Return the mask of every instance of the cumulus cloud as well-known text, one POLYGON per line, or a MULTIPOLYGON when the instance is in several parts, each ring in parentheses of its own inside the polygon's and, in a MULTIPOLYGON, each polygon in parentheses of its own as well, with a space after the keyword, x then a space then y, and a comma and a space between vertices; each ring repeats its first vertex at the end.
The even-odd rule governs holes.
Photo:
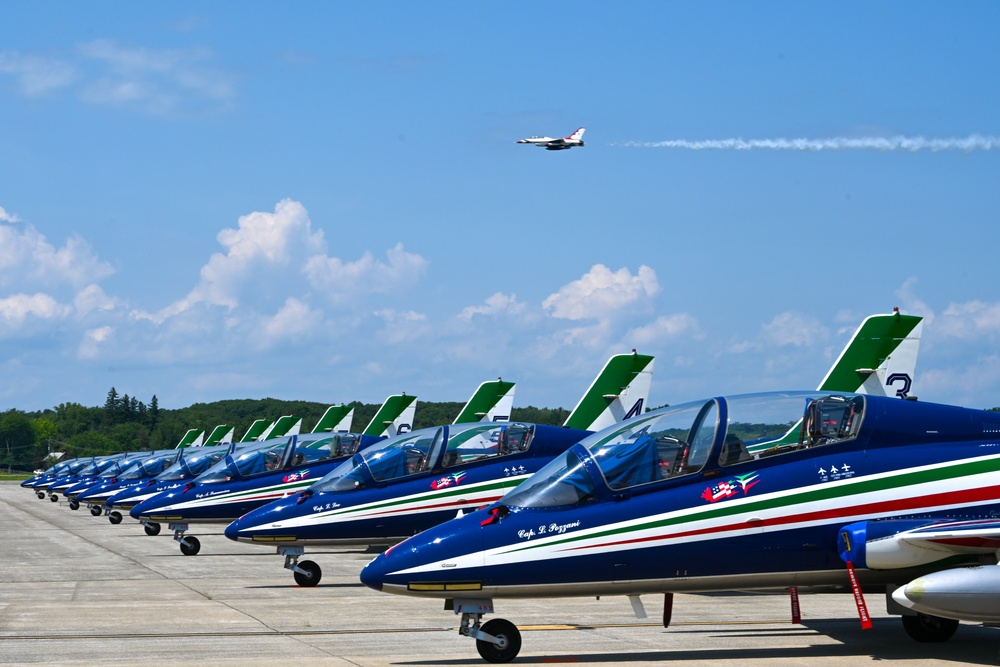
POLYGON ((526 305, 518 302, 515 294, 508 295, 498 292, 485 299, 485 305, 477 306, 469 306, 462 310, 458 318, 464 320, 469 320, 478 315, 488 316, 506 314, 513 315, 522 313, 526 310, 526 305))
POLYGON ((78 315, 84 316, 94 311, 110 311, 125 304, 120 299, 107 295, 97 284, 90 284, 78 293, 73 300, 73 305, 78 315))
POLYGON ((267 348, 279 343, 291 341, 301 341, 313 338, 317 327, 322 327, 322 315, 297 298, 289 297, 273 317, 265 318, 257 328, 259 335, 256 339, 258 347, 267 348))
POLYGON ((0 299, 0 324, 4 325, 5 329, 14 329, 30 318, 45 320, 59 319, 68 315, 70 311, 69 307, 61 304, 49 294, 37 293, 31 295, 22 293, 0 299))
POLYGON ((263 294, 274 294, 277 282, 287 286, 287 281, 276 278, 297 274, 299 265, 307 263, 310 255, 325 252, 326 245, 322 231, 314 232, 307 211, 300 203, 286 199, 276 205, 273 213, 255 212, 239 217, 237 229, 223 229, 216 238, 227 251, 213 254, 201 270, 199 282, 187 295, 156 314, 136 313, 157 323, 189 310, 198 305, 219 306, 232 310, 239 305, 243 294, 259 297, 263 294))
POLYGON ((21 221, 16 215, 8 213, 3 207, 0 207, 0 221, 13 223, 21 221))
POLYGON ((602 264, 596 264, 581 278, 570 283, 544 300, 542 305, 553 317, 572 320, 591 319, 603 319, 618 311, 637 303, 641 303, 656 295, 660 289, 654 270, 647 266, 641 266, 634 277, 626 267, 614 272, 602 264))
POLYGON ((3 211, 3 216, 0 220, 0 288, 13 289, 43 286, 48 287, 66 286, 78 289, 107 277, 115 271, 110 264, 97 258, 86 241, 76 236, 70 237, 62 247, 56 247, 31 224, 18 224, 15 217, 3 211))
POLYGON ((417 254, 407 252, 401 242, 386 251, 386 262, 376 260, 370 252, 365 252, 361 258, 353 262, 347 262, 337 257, 319 256, 310 257, 303 270, 311 285, 334 302, 344 301, 357 294, 384 293, 414 284, 425 272, 428 264, 427 260, 417 254))

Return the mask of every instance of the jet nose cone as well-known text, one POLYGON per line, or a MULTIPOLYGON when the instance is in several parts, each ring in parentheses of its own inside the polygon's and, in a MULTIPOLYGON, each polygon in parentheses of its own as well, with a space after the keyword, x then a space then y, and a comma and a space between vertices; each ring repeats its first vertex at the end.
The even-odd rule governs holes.
POLYGON ((237 542, 240 529, 240 519, 236 519, 225 528, 224 533, 226 537, 237 542))
POLYGON ((382 553, 377 556, 364 567, 360 574, 360 578, 363 584, 377 591, 381 591, 382 587, 387 571, 386 554, 382 553))

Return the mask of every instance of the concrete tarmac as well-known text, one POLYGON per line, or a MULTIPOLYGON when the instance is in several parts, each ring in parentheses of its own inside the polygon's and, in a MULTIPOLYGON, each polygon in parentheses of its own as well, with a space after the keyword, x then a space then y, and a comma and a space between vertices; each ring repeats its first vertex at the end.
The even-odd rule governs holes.
MULTIPOLYGON (((435 601, 381 594, 360 585, 357 573, 372 556, 363 549, 311 550, 306 555, 323 567, 323 579, 316 588, 298 588, 273 549, 229 542, 222 534, 223 526, 193 526, 190 532, 202 540, 201 554, 185 557, 166 530, 152 538, 128 517, 120 524, 41 499, 12 482, 0 482, 0 664, 61 665, 257 665, 362 666, 485 665, 471 640, 457 634, 459 618, 435 601)), ((599 665, 734 665, 746 666, 856 665, 873 661, 885 666, 1000 665, 1000 630, 964 622, 950 642, 919 645, 905 634, 898 618, 885 614, 883 599, 867 600, 875 628, 863 631, 850 595, 802 595, 802 625, 791 624, 789 599, 784 595, 722 594, 718 595, 676 595, 671 626, 661 627, 662 597, 642 597, 650 619, 636 620, 627 598, 527 600, 497 600, 497 615, 518 624, 524 645, 514 664, 567 663, 599 665)))

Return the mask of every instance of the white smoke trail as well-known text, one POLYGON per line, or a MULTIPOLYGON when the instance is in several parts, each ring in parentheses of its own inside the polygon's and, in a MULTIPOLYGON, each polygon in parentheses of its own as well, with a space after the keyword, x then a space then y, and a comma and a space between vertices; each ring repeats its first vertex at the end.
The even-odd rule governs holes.
POLYGON ((898 151, 916 152, 921 151, 941 152, 946 151, 960 151, 967 152, 1000 150, 1000 137, 975 134, 964 138, 934 138, 897 136, 893 137, 860 137, 856 138, 840 137, 813 139, 746 139, 738 138, 694 141, 686 140, 672 140, 656 142, 628 142, 611 145, 628 147, 682 149, 699 151, 712 150, 746 151, 753 150, 796 151, 853 150, 898 151))

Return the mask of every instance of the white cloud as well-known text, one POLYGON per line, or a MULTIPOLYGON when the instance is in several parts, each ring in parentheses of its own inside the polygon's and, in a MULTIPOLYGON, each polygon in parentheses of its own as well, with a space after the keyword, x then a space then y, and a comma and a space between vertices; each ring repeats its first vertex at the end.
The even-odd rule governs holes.
POLYGON ((373 293, 384 293, 413 286, 426 270, 428 261, 419 255, 407 252, 401 242, 386 252, 387 262, 376 261, 370 252, 366 252, 358 261, 346 262, 336 257, 316 256, 310 258, 303 269, 313 288, 321 292, 333 302, 340 302, 362 295, 373 293))
POLYGON ((432 331, 425 314, 410 310, 402 311, 387 308, 376 311, 374 315, 383 321, 383 326, 379 332, 380 340, 393 345, 424 338, 432 331))
POLYGON ((471 306, 464 308, 457 318, 464 320, 470 320, 476 315, 498 315, 503 314, 516 315, 524 312, 526 308, 525 304, 518 302, 515 294, 507 295, 497 292, 485 300, 485 305, 479 306, 471 306))
POLYGON ((195 47, 182 49, 151 49, 134 46, 126 46, 109 39, 98 39, 78 45, 78 54, 95 70, 81 89, 81 99, 89 103, 113 105, 134 105, 152 113, 169 113, 193 104, 230 102, 236 95, 233 76, 214 69, 207 65, 214 57, 209 49, 195 47))
POLYGON ((267 348, 279 343, 292 341, 301 342, 308 339, 315 338, 316 329, 323 326, 322 314, 311 309, 305 302, 293 297, 289 297, 278 312, 272 317, 264 319, 256 329, 260 333, 256 340, 258 347, 267 348))
POLYGON ((50 295, 41 293, 30 295, 21 293, 0 300, 0 325, 6 324, 12 329, 22 324, 29 318, 35 318, 45 320, 61 319, 69 314, 69 308, 61 304, 50 295))
POLYGON ((1000 303, 989 303, 976 300, 968 302, 948 305, 935 322, 935 335, 944 338, 956 338, 968 341, 975 340, 995 340, 1000 334, 1000 303))
POLYGON ((44 56, 13 51, 0 52, 0 72, 14 76, 22 94, 33 98, 58 89, 70 89, 85 103, 104 106, 133 107, 148 113, 160 115, 200 109, 227 108, 237 96, 236 76, 213 66, 214 54, 210 49, 196 47, 167 49, 156 49, 121 44, 111 39, 97 39, 79 44, 73 53, 62 57, 44 56))
POLYGON ((293 282, 300 266, 308 263, 311 254, 324 252, 326 245, 322 231, 313 232, 308 213, 300 203, 286 199, 277 204, 273 213, 256 212, 240 217, 237 229, 225 228, 216 236, 219 243, 226 248, 226 253, 214 253, 201 270, 199 283, 184 297, 155 314, 137 312, 136 316, 147 318, 158 323, 189 310, 197 305, 218 306, 231 310, 239 305, 244 294, 255 299, 270 295, 273 299, 286 298, 288 289, 297 287, 293 282))
POLYGON ((762 325, 762 333, 764 341, 775 346, 782 346, 811 347, 827 335, 827 329, 815 319, 789 312, 778 314, 771 322, 762 325))
POLYGON ((115 330, 110 326, 104 326, 86 331, 77 351, 78 357, 82 359, 92 359, 98 357, 102 346, 110 340, 115 330))
POLYGON ((73 83, 77 76, 77 72, 73 65, 63 60, 35 55, 23 54, 13 51, 0 52, 0 73, 13 75, 17 81, 20 91, 25 95, 31 97, 41 95, 53 90, 66 87, 73 83))
POLYGON ((109 311, 123 305, 122 301, 115 297, 108 296, 100 287, 95 284, 90 284, 82 290, 74 297, 73 302, 74 307, 78 315, 86 315, 94 311, 109 311))
POLYGON ((114 271, 110 264, 98 259, 92 252, 88 243, 80 237, 70 237, 62 248, 57 248, 30 224, 15 224, 16 218, 4 212, 4 217, 0 219, 0 288, 28 288, 40 286, 69 286, 73 288, 80 288, 111 275, 114 271))
POLYGON ((661 316, 649 324, 631 329, 626 335, 624 339, 626 343, 631 343, 638 348, 656 345, 666 340, 681 337, 696 340, 704 339, 704 334, 700 329, 697 319, 686 312, 674 315, 668 316, 661 316))
POLYGON ((602 264, 597 264, 579 279, 570 283, 544 300, 542 305, 553 317, 574 320, 595 318, 602 319, 633 304, 647 300, 656 295, 660 290, 654 270, 647 266, 641 266, 634 277, 626 267, 614 272, 602 264))

